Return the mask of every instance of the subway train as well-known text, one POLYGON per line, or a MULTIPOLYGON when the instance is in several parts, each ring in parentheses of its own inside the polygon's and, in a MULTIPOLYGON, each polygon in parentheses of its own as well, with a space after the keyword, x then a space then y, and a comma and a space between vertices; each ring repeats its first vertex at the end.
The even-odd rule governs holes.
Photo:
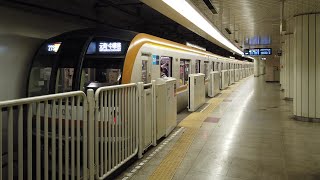
MULTIPOLYGON (((251 67, 252 63, 237 60, 216 55, 211 53, 147 34, 112 28, 89 28, 64 33, 46 40, 37 51, 34 57, 30 68, 27 85, 27 97, 80 90, 95 89, 106 86, 136 82, 140 82, 149 83, 153 80, 162 77, 172 77, 177 79, 176 87, 177 99, 178 102, 177 107, 178 111, 185 109, 188 103, 188 74, 203 73, 208 80, 210 71, 219 71, 226 70, 230 71, 230 76, 235 76, 234 69, 241 69, 251 67)), ((233 78, 228 77, 231 85, 233 78)))
MULTIPOLYGON (((198 49, 146 34, 112 28, 89 28, 64 33, 44 41, 37 51, 32 61, 29 72, 27 84, 27 96, 31 97, 59 93, 81 90, 85 92, 89 89, 97 89, 100 87, 139 82, 147 84, 156 79, 164 77, 172 77, 176 79, 177 111, 183 111, 188 105, 188 86, 189 74, 204 73, 208 85, 210 73, 214 71, 220 73, 220 76, 227 71, 229 73, 224 80, 229 85, 245 76, 245 69, 252 67, 252 63, 237 60, 223 57, 198 49)), ((52 121, 53 115, 53 110, 47 114, 43 113, 54 101, 44 102, 49 105, 38 104, 40 106, 29 108, 34 110, 32 125, 32 147, 36 147, 38 151, 34 151, 32 165, 34 171, 44 163, 37 160, 44 160, 47 155, 47 160, 58 156, 53 157, 51 147, 44 145, 46 141, 47 144, 60 143, 58 150, 56 145, 56 152, 63 152, 61 163, 69 164, 76 161, 69 157, 75 157, 70 148, 75 141, 71 142, 73 129, 71 124, 66 123, 69 118, 66 112, 76 100, 72 102, 61 101, 61 111, 66 111, 57 114, 66 119, 62 125, 62 118, 58 121, 52 121), (55 139, 40 133, 51 131, 52 128, 50 124, 55 122, 59 125, 59 130, 55 130, 61 132, 59 141, 55 139), (40 119, 46 119, 50 120, 46 131, 40 119), (35 155, 39 151, 40 157, 35 155), (66 139, 64 136, 70 136, 66 139)), ((111 130, 112 136, 117 137, 108 148, 120 147, 120 143, 134 141, 137 136, 137 132, 126 138, 121 138, 117 131, 111 130)), ((116 118, 121 105, 113 105, 104 108, 110 108, 110 116, 114 122, 111 126, 117 129, 124 127, 115 122, 122 122, 116 118)), ((104 142, 98 138, 94 146, 95 150, 99 149, 99 144, 104 142)), ((80 145, 78 156, 84 154, 83 145, 80 145)), ((86 132, 80 124, 77 132, 81 133, 86 132)), ((223 83, 220 77, 220 88, 223 89, 223 83)), ((61 173, 69 172, 66 167, 61 173)), ((150 142, 141 148, 149 147, 150 142)), ((100 156, 101 152, 97 151, 95 155, 100 156)), ((83 116, 79 116, 77 120, 82 120, 83 116)), ((140 145, 143 140, 138 140, 140 145)), ((112 152, 106 152, 109 156, 112 152)), ((152 137, 149 133, 147 137, 152 137)), ((35 171, 32 176, 36 176, 35 171)))

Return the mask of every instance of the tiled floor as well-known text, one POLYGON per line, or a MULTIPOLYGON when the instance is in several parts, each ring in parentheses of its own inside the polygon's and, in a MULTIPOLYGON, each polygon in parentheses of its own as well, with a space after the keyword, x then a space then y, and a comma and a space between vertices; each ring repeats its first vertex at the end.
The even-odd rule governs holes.
MULTIPOLYGON (((251 77, 245 82, 225 101, 209 115, 216 119, 220 118, 218 122, 214 123, 210 122, 204 122, 195 139, 178 169, 175 174, 174 179, 196 179, 203 180, 208 179, 227 180, 264 179, 268 180, 285 179, 291 180, 312 179, 320 179, 320 123, 299 122, 290 119, 292 103, 284 101, 277 83, 265 83, 263 77, 255 78, 251 77)), ((162 154, 154 159, 157 163, 147 166, 131 178, 133 179, 146 179, 156 166, 170 149, 170 144, 162 154)))

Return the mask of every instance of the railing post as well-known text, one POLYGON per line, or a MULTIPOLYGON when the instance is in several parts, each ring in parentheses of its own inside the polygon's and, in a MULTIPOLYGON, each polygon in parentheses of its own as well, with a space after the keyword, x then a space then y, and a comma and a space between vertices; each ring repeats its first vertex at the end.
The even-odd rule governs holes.
POLYGON ((94 91, 91 89, 90 88, 87 92, 88 106, 88 111, 89 109, 88 116, 88 142, 89 140, 88 147, 88 163, 89 175, 89 179, 92 180, 94 179, 95 172, 94 159, 94 135, 95 137, 94 130, 94 114, 95 108, 94 91))
POLYGON ((142 136, 142 107, 143 109, 142 102, 142 96, 144 89, 143 83, 142 82, 138 82, 137 84, 138 102, 138 128, 139 126, 138 131, 138 158, 142 158, 143 157, 142 155, 143 151, 142 136))

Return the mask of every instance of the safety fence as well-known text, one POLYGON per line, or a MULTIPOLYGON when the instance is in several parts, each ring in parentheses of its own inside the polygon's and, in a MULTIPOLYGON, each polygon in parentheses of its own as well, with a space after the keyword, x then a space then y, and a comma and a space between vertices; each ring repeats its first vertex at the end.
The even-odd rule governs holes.
POLYGON ((26 179, 31 180, 35 179, 39 180, 44 179, 88 179, 88 123, 87 115, 88 109, 87 96, 81 91, 67 93, 28 98, 9 101, 0 102, 0 155, 0 164, 3 166, 0 169, 0 179, 6 179, 10 180, 15 179, 26 179))
POLYGON ((139 96, 141 93, 141 84, 129 84, 125 85, 121 85, 114 87, 104 87, 97 90, 95 94, 95 116, 94 120, 95 128, 95 155, 96 177, 98 179, 103 179, 109 175, 123 164, 129 160, 138 153, 139 147, 139 128, 139 119, 141 118, 139 96))
POLYGON ((142 156, 142 152, 151 145, 156 145, 155 112, 155 85, 154 80, 151 84, 136 83, 98 88, 95 92, 90 89, 85 93, 80 91, 57 94, 0 102, 0 154, 0 163, 2 167, 0 171, 0 179, 26 179, 30 180, 55 179, 104 179, 136 155, 142 156))
MULTIPOLYGON (((174 96, 173 84, 164 88, 153 81, 148 84, 139 83, 102 87, 94 92, 91 88, 86 93, 79 91, 34 97, 0 102, 0 155, 0 165, 0 179, 37 180, 74 179, 104 179, 135 156, 141 157, 144 150, 152 145, 156 145, 156 140, 168 133, 168 127, 157 119, 157 115, 156 100, 158 93, 166 93, 174 96), (165 133, 159 133, 159 127, 164 127, 165 133)), ((215 83, 212 87, 212 97, 219 91, 220 72, 213 72, 210 82, 215 83)), ((227 71, 223 74, 226 83, 229 77, 227 71)))

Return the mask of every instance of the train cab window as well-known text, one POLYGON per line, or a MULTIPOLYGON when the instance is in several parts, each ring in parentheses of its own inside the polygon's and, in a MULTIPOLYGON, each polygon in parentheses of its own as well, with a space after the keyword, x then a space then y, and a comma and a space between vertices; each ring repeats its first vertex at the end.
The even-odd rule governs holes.
POLYGON ((49 93, 49 88, 50 78, 52 70, 52 67, 47 67, 47 66, 43 64, 41 66, 40 63, 38 67, 32 67, 29 80, 29 88, 28 92, 29 92, 28 96, 30 97, 35 96, 44 95, 49 93))
POLYGON ((128 47, 128 42, 123 41, 121 40, 104 38, 100 37, 95 37, 90 43, 87 49, 85 57, 83 63, 81 72, 80 89, 85 91, 88 89, 92 89, 96 90, 100 87, 116 85, 121 84, 122 76, 123 64, 124 66, 125 53, 128 47))
POLYGON ((200 69, 201 61, 200 60, 196 60, 195 69, 196 70, 195 73, 200 73, 200 69))
POLYGON ((56 92, 58 92, 59 93, 72 91, 72 85, 74 72, 74 68, 59 68, 58 71, 57 77, 57 81, 56 92))
POLYGON ((160 77, 172 77, 172 57, 162 56, 160 58, 160 77))
POLYGON ((188 77, 190 73, 190 60, 182 59, 180 59, 180 85, 186 85, 188 82, 188 77))
POLYGON ((209 66, 209 61, 205 61, 204 64, 204 69, 205 79, 207 79, 209 75, 210 70, 209 72, 210 69, 209 66))
POLYGON ((81 80, 81 89, 85 91, 85 90, 89 88, 94 89, 105 86, 117 85, 120 84, 121 80, 123 61, 123 59, 110 59, 106 58, 102 59, 89 58, 85 59, 82 71, 81 80))

